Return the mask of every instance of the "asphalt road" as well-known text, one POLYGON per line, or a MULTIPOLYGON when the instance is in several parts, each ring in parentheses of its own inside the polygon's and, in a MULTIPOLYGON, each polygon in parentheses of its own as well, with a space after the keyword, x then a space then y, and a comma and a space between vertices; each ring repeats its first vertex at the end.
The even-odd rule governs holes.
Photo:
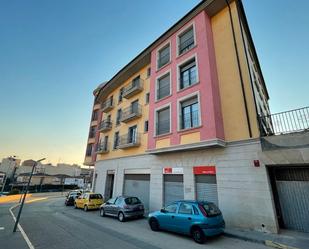
MULTIPOLYGON (((196 244, 191 238, 167 232, 155 232, 151 231, 145 219, 134 220, 121 223, 116 219, 107 217, 100 217, 98 211, 90 211, 86 212, 69 207, 64 206, 64 197, 60 198, 53 198, 31 203, 25 205, 20 223, 33 245, 37 249, 100 249, 104 248, 145 249, 172 249, 203 248, 214 249, 218 248, 223 249, 246 249, 263 249, 268 248, 263 245, 226 237, 222 236, 209 240, 203 245, 196 244)), ((0 213, 8 209, 0 208, 0 213)), ((23 248, 13 248, 17 249, 23 248)))

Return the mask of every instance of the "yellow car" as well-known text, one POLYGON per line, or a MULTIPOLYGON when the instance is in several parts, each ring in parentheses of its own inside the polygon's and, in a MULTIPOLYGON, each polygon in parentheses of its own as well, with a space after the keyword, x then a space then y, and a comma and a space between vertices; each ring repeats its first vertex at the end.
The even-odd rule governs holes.
POLYGON ((97 193, 84 193, 76 199, 75 199, 74 203, 74 207, 77 208, 81 208, 85 210, 83 211, 87 211, 90 209, 98 209, 103 203, 103 198, 101 194, 97 193))

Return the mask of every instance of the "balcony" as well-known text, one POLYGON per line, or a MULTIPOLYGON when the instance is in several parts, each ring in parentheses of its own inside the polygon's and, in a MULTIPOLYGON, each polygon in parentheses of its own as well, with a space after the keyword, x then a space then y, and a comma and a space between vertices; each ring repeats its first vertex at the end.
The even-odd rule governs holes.
POLYGON ((142 91, 143 89, 143 80, 139 78, 137 80, 133 80, 129 85, 125 87, 123 93, 123 97, 127 99, 142 91))
POLYGON ((140 146, 140 133, 136 133, 133 135, 129 133, 124 135, 123 135, 119 137, 119 144, 118 148, 120 149, 124 149, 129 148, 136 147, 140 146))
POLYGON ((104 132, 108 131, 112 129, 112 121, 108 120, 103 120, 100 124, 98 129, 99 129, 100 132, 104 132))
POLYGON ((106 113, 113 109, 114 105, 113 107, 113 100, 114 99, 110 98, 108 99, 104 102, 102 103, 101 108, 102 106, 102 111, 106 113))
POLYGON ((99 144, 98 144, 96 149, 96 153, 99 154, 105 154, 109 152, 109 144, 104 142, 103 142, 99 144))
POLYGON ((122 115, 120 121, 125 123, 140 117, 142 116, 142 109, 141 105, 137 104, 138 105, 131 105, 131 106, 124 109, 122 113, 122 115))

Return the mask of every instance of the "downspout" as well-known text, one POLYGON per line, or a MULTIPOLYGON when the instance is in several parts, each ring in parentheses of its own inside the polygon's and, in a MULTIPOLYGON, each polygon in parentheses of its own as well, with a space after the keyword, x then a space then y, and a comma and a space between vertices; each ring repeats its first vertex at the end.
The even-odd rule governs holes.
POLYGON ((247 63, 248 70, 250 78, 251 89, 253 94, 254 101, 254 105, 256 113, 257 122, 259 127, 259 132, 261 136, 260 124, 259 113, 258 114, 257 104, 257 100, 256 95, 254 89, 252 76, 250 72, 250 70, 248 56, 247 50, 245 46, 245 41, 243 32, 241 19, 239 13, 240 15, 241 10, 240 9, 241 6, 239 5, 242 5, 241 0, 238 1, 236 0, 236 4, 238 12, 238 16, 239 24, 240 27, 243 44, 244 49, 245 53, 245 55, 247 63))
POLYGON ((243 78, 242 73, 239 56, 236 39, 234 25, 233 21, 232 16, 230 5, 229 6, 228 0, 225 0, 229 10, 229 14, 231 26, 233 38, 235 50, 237 61, 239 75, 241 83, 242 92, 244 104, 245 106, 246 118, 248 127, 249 137, 252 138, 252 131, 250 123, 248 109, 246 95, 245 96, 244 82, 243 78))

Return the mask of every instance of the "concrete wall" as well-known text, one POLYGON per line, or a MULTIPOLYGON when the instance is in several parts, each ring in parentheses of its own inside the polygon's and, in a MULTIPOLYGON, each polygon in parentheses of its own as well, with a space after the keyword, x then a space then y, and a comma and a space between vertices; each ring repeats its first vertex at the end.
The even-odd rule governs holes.
POLYGON ((144 155, 111 160, 99 161, 96 164, 96 171, 98 175, 96 183, 96 190, 104 195, 106 175, 107 170, 115 170, 115 179, 114 196, 122 194, 124 173, 124 169, 143 169, 147 168, 151 170, 150 187, 150 211, 162 208, 163 198, 163 176, 162 172, 164 167, 182 167, 184 171, 184 195, 185 199, 195 199, 195 187, 193 171, 193 166, 208 165, 215 165, 217 172, 217 178, 219 205, 224 215, 226 221, 227 227, 236 227, 267 231, 272 232, 277 232, 277 224, 274 206, 267 174, 266 168, 264 164, 259 167, 254 167, 253 160, 257 159, 261 150, 260 142, 251 140, 246 142, 231 143, 225 148, 208 149, 196 151, 164 154, 160 155, 144 155))

